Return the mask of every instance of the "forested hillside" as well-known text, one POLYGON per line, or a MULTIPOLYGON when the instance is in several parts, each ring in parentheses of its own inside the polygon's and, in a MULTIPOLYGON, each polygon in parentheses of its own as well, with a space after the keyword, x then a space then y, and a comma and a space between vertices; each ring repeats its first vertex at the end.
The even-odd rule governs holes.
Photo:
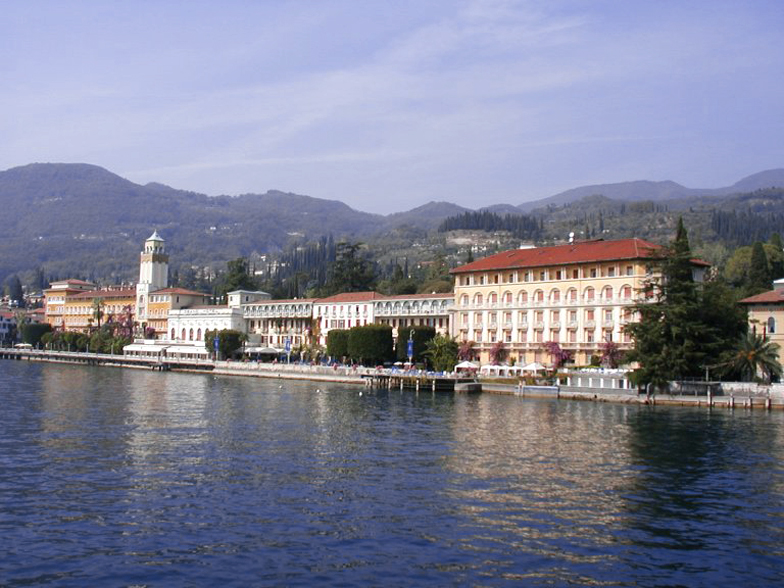
MULTIPOLYGON (((165 237, 174 279, 187 286, 210 288, 228 261, 244 257, 262 281, 281 295, 299 296, 327 285, 329 264, 335 262, 335 245, 341 241, 364 244, 355 253, 372 265, 376 279, 394 292, 427 287, 443 288, 444 271, 437 259, 450 266, 522 243, 551 244, 569 239, 639 237, 661 243, 669 241, 678 217, 683 216, 696 254, 721 267, 738 247, 767 240, 784 226, 784 187, 729 193, 704 190, 672 198, 619 200, 596 192, 569 202, 551 203, 518 215, 519 208, 501 204, 474 211, 445 202, 432 202, 410 211, 384 216, 355 211, 342 202, 280 192, 214 197, 178 190, 159 184, 137 185, 99 167, 85 164, 33 164, 0 172, 0 205, 3 211, 3 237, 0 241, 0 282, 17 273, 29 288, 40 287, 52 279, 75 277, 107 284, 135 281, 141 244, 154 229, 165 237)), ((780 169, 743 179, 736 185, 751 186, 778 181, 780 169)), ((668 183, 628 183, 667 191, 669 195, 680 191, 668 183)), ((586 189, 572 191, 572 195, 585 193, 586 189)), ((622 193, 616 184, 611 193, 622 193)))

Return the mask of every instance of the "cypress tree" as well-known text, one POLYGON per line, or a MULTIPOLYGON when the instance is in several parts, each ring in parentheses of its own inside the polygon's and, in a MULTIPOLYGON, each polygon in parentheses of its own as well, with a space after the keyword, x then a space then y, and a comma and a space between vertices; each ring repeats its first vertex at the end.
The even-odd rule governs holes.
POLYGON ((634 340, 634 347, 628 355, 628 360, 640 364, 632 374, 633 380, 639 385, 653 384, 656 388, 665 388, 670 381, 702 376, 706 368, 715 365, 719 352, 732 346, 737 334, 743 327, 743 322, 731 296, 716 286, 697 285, 693 277, 693 265, 687 233, 680 218, 675 238, 659 262, 660 276, 647 282, 643 291, 648 301, 637 304, 635 308, 641 319, 626 328, 634 340))
POLYGON ((749 295, 754 295, 771 289, 771 279, 768 264, 767 257, 762 243, 758 241, 753 244, 750 264, 748 290, 749 295))

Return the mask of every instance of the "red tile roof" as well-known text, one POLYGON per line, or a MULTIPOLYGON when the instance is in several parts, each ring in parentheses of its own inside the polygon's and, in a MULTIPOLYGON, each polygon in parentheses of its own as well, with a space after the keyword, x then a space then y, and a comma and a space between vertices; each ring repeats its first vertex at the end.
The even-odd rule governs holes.
POLYGON ((450 299, 454 298, 454 293, 440 293, 418 294, 398 295, 382 296, 381 298, 384 300, 413 300, 435 298, 443 298, 450 299))
POLYGON ((342 303, 365 302, 381 298, 383 298, 382 295, 372 291, 370 292, 360 292, 342 293, 326 298, 318 299, 316 303, 342 303))
POLYGON ((131 298, 136 296, 136 292, 135 288, 124 288, 120 289, 107 289, 86 291, 77 293, 69 297, 71 299, 82 299, 105 298, 131 298))
POLYGON ((740 300, 739 303, 744 304, 779 304, 784 303, 784 290, 778 289, 780 290, 772 290, 740 300))
POLYGON ((657 257, 663 248, 659 245, 639 239, 638 238, 610 241, 601 240, 577 242, 563 245, 511 250, 499 253, 450 270, 453 274, 482 271, 531 267, 539 267, 618 260, 653 259, 657 257))
POLYGON ((262 305, 267 304, 269 305, 282 304, 312 303, 317 301, 319 299, 313 298, 301 298, 297 299, 268 299, 258 300, 245 304, 244 306, 258 305, 262 305))

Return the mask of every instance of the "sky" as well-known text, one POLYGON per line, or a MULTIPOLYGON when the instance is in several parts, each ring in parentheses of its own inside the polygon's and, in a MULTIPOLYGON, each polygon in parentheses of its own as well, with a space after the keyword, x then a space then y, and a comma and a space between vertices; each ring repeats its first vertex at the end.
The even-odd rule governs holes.
POLYGON ((721 188, 762 170, 784 167, 784 3, 780 0, 265 0, 136 0, 132 2, 102 2, 95 0, 0 0, 0 138, 0 170, 38 162, 92 163, 137 183, 157 182, 209 195, 259 193, 273 189, 343 202, 358 210, 385 214, 413 209, 430 201, 446 201, 474 209, 501 202, 516 205, 580 186, 636 180, 672 180, 692 188, 721 188))

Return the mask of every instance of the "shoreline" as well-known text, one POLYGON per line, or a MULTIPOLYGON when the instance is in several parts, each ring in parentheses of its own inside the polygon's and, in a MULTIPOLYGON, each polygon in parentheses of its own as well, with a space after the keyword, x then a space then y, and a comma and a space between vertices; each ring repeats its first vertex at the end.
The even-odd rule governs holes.
MULTIPOLYGON (((64 364, 196 373, 241 377, 255 377, 286 380, 304 380, 347 384, 375 388, 396 388, 420 391, 444 390, 435 386, 438 380, 457 382, 457 377, 436 376, 420 372, 404 372, 361 367, 342 367, 300 364, 276 364, 245 362, 201 360, 181 360, 175 363, 165 364, 156 361, 115 355, 2 348, 0 352, 0 359, 64 364)), ((650 396, 625 391, 596 387, 552 386, 526 386, 518 384, 502 384, 491 381, 483 382, 480 377, 481 392, 532 398, 544 398, 625 404, 684 406, 731 409, 738 408, 770 410, 784 410, 784 385, 763 386, 752 384, 726 383, 730 395, 689 395, 657 394, 650 396)), ((451 391, 458 394, 464 393, 452 387, 451 391)))

